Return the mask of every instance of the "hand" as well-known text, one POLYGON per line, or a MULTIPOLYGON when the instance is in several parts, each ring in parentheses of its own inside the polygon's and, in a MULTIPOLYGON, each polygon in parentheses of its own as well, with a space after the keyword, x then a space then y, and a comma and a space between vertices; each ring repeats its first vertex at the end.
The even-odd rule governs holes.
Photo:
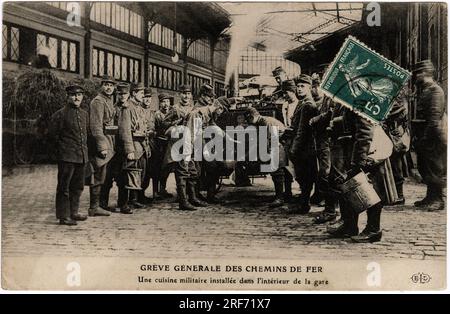
POLYGON ((135 160, 135 156, 134 153, 130 153, 128 154, 127 155, 127 159, 130 160, 135 160))
POLYGON ((99 153, 100 158, 105 159, 107 156, 107 150, 104 150, 99 153))
POLYGON ((311 118, 309 121, 309 125, 312 126, 318 122, 320 118, 320 116, 318 116, 311 118))

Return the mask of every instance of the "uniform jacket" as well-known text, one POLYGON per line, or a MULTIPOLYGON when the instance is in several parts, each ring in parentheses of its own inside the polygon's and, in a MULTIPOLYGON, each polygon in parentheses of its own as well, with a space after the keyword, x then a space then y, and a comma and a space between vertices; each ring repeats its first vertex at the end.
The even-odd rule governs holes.
POLYGON ((87 112, 80 108, 67 104, 67 105, 52 115, 49 127, 49 134, 55 145, 57 157, 58 161, 62 161, 83 164, 88 162, 88 154, 87 137, 89 118, 87 112))
POLYGON ((145 114, 144 109, 140 105, 132 99, 127 101, 126 106, 123 106, 118 120, 119 132, 119 136, 125 155, 132 153, 134 153, 136 160, 142 157, 145 152, 145 134, 146 129, 145 118, 144 119, 145 114), (143 137, 138 137, 139 134, 144 135, 143 137))
POLYGON ((164 121, 167 114, 165 114, 159 110, 155 112, 155 131, 157 135, 157 136, 164 137, 164 135, 167 129, 165 124, 164 121))
POLYGON ((350 146, 351 154, 351 158, 350 163, 352 167, 359 167, 363 168, 370 164, 368 157, 368 155, 373 136, 374 126, 369 121, 365 119, 341 105, 336 105, 332 114, 332 121, 340 117, 343 119, 340 121, 341 127, 335 124, 332 129, 331 139, 334 145, 342 145, 342 143, 350 146), (349 139, 344 141, 344 138, 349 139))
POLYGON ((426 145, 426 143, 439 141, 443 144, 446 144, 446 130, 443 122, 443 118, 445 111, 445 98, 443 90, 434 80, 433 82, 426 84, 418 98, 418 111, 421 112, 425 121, 423 137, 419 140, 426 145))
MULTIPOLYGON (((195 107, 190 103, 184 107, 180 102, 170 109, 170 111, 164 116, 163 116, 160 124, 163 131, 163 135, 167 133, 169 129, 170 129, 175 125, 184 125, 187 116, 195 107)), ((169 134, 168 144, 164 153, 163 165, 167 165, 174 162, 171 156, 171 151, 172 147, 176 140, 171 139, 169 134)))
POLYGON ((315 148, 314 143, 313 131, 311 126, 309 125, 309 121, 318 114, 317 108, 312 98, 307 97, 299 101, 299 102, 292 118, 292 123, 291 125, 294 131, 294 136, 291 147, 290 152, 294 160, 295 159, 304 159, 314 153, 315 148))
POLYGON ((105 135, 105 126, 110 126, 114 125, 114 120, 115 110, 112 97, 108 97, 104 93, 100 93, 92 100, 89 107, 90 131, 92 139, 90 149, 91 160, 95 168, 96 167, 100 167, 107 163, 115 154, 115 135, 105 135), (104 159, 97 155, 102 151, 107 151, 107 157, 104 159))
POLYGON ((177 124, 180 125, 184 124, 184 122, 187 116, 194 108, 195 107, 191 104, 185 105, 185 106, 180 103, 178 103, 172 107, 166 116, 165 115, 164 122, 165 126, 168 128, 174 124, 172 123, 179 121, 177 124))
MULTIPOLYGON (((257 122, 257 126, 262 126, 275 127, 278 129, 279 135, 279 168, 284 167, 288 165, 288 161, 287 152, 284 146, 280 143, 280 138, 284 131, 285 131, 286 127, 282 122, 272 117, 265 116, 261 116, 257 122)), ((268 129, 267 133, 268 137, 268 145, 272 144, 271 140, 271 136, 268 129)), ((268 147, 267 151, 269 151, 270 147, 268 147)))

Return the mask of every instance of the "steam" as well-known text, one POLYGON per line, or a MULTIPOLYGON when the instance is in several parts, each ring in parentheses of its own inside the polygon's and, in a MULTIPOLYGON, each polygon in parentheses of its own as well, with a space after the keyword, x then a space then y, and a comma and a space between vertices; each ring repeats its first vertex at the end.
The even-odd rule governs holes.
POLYGON ((229 30, 231 38, 229 54, 227 61, 226 68, 225 81, 227 85, 229 83, 232 76, 237 69, 239 64, 241 55, 244 49, 251 43, 256 39, 258 25, 261 19, 262 14, 258 12, 256 13, 251 13, 243 15, 237 15, 233 17, 233 21, 232 25, 229 30))

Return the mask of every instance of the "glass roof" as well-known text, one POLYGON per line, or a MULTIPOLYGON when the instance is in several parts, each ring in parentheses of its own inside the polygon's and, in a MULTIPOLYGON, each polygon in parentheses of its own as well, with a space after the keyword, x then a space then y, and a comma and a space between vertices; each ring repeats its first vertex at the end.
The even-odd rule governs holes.
POLYGON ((275 55, 282 55, 290 50, 306 45, 331 33, 360 21, 362 15, 363 3, 353 2, 349 3, 323 2, 319 2, 315 3, 309 2, 298 3, 282 2, 275 3, 271 2, 261 3, 256 2, 226 3, 217 3, 230 13, 232 24, 231 29, 235 26, 238 30, 233 30, 231 35, 235 34, 246 33, 245 36, 249 36, 249 20, 254 21, 255 25, 255 29, 251 35, 250 45, 258 46, 275 55))

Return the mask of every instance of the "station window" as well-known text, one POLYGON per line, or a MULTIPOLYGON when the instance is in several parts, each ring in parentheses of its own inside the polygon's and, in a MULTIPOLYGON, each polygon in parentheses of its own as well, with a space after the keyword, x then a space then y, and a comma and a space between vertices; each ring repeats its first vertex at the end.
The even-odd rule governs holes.
POLYGON ((214 87, 215 93, 217 97, 224 96, 226 95, 225 89, 225 85, 224 84, 219 82, 215 82, 214 87))
POLYGON ((96 22, 106 26, 131 35, 142 39, 142 34, 143 18, 142 16, 126 8, 115 3, 109 2, 95 2, 92 7, 91 12, 90 19, 96 22))
POLYGON ((19 62, 19 56, 20 52, 19 47, 20 32, 19 28, 4 24, 2 26, 2 34, 3 38, 2 45, 2 60, 12 61, 19 62))
POLYGON ((181 71, 180 71, 154 64, 149 64, 149 85, 153 87, 164 89, 177 91, 181 83, 181 71))
POLYGON ((207 83, 210 84, 210 79, 198 76, 192 74, 188 74, 188 83, 191 87, 192 89, 192 93, 196 98, 199 94, 200 88, 203 84, 207 83))
MULTIPOLYGON (((174 32, 173 30, 162 25, 157 23, 149 22, 148 26, 150 30, 149 32, 149 36, 148 40, 149 42, 162 47, 172 50, 174 49, 174 39, 173 41, 174 32)), ((182 52, 182 42, 183 38, 181 34, 176 33, 176 50, 180 55, 182 52)))
POLYGON ((140 60, 130 57, 115 53, 107 50, 94 47, 92 57, 92 73, 94 77, 101 77, 104 75, 108 75, 113 76, 116 80, 129 82, 132 83, 136 83, 140 81, 140 77, 141 69, 140 64, 141 64, 140 60))
POLYGON ((51 35, 41 33, 36 33, 36 50, 38 54, 41 51, 46 50, 46 54, 48 54, 48 59, 51 67, 66 71, 78 73, 78 61, 79 49, 78 44, 79 43, 51 35))
POLYGON ((189 46, 188 53, 187 52, 188 57, 190 57, 201 62, 209 64, 211 61, 210 50, 210 46, 208 40, 204 39, 200 39, 195 41, 189 46))

